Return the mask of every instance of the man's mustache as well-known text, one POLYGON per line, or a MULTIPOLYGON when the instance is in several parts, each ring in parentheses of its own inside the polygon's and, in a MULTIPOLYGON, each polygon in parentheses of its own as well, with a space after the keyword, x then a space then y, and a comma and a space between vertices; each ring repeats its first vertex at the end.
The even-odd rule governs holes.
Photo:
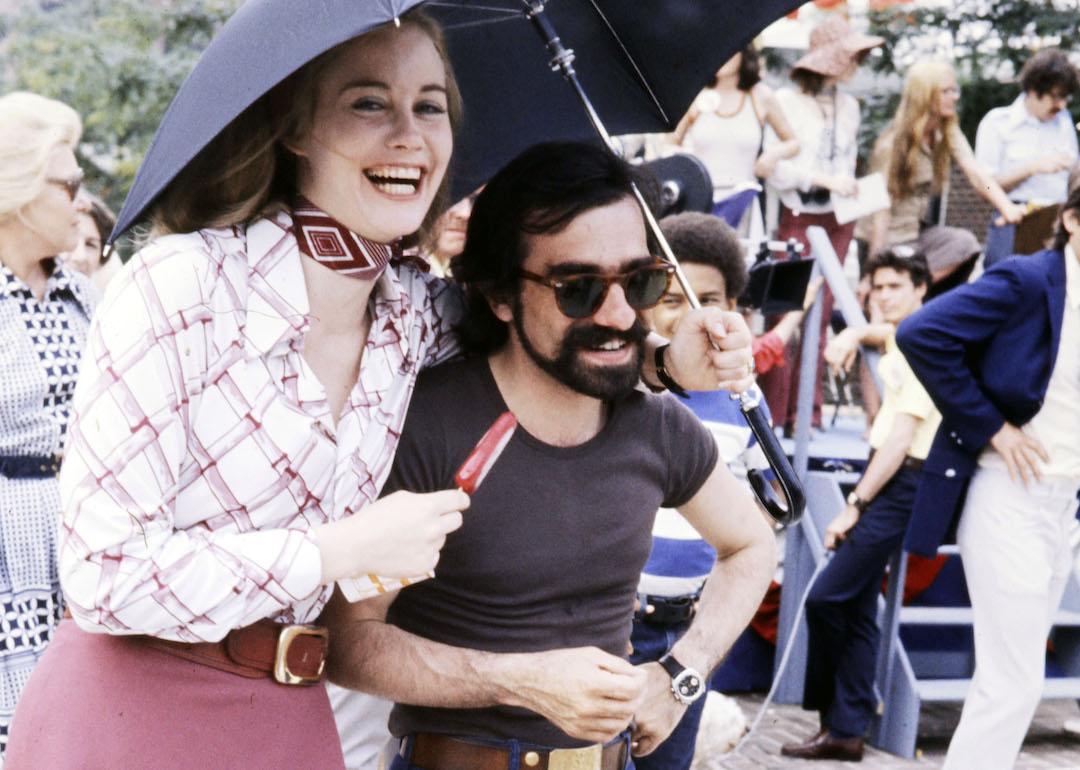
POLYGON ((635 320, 634 324, 626 330, 621 330, 590 323, 584 325, 572 327, 566 334, 563 341, 563 349, 580 348, 595 348, 612 341, 625 342, 638 345, 642 344, 649 334, 648 330, 640 320, 635 320))

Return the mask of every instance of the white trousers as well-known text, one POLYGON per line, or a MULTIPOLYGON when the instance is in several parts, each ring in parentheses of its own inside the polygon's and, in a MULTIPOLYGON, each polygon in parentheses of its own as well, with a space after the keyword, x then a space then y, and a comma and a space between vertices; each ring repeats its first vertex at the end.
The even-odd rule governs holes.
POLYGON ((1070 537, 1076 525, 1077 480, 1049 479, 1026 486, 1011 480, 1005 471, 979 468, 971 482, 957 535, 974 616, 975 670, 959 724, 953 736, 944 766, 945 770, 1009 770, 1014 764, 1044 688, 1046 639, 1072 567, 1070 537))
POLYGON ((387 756, 392 757, 397 743, 390 734, 387 725, 393 703, 375 696, 342 688, 327 681, 326 686, 337 725, 347 770, 381 770, 388 765, 387 756))

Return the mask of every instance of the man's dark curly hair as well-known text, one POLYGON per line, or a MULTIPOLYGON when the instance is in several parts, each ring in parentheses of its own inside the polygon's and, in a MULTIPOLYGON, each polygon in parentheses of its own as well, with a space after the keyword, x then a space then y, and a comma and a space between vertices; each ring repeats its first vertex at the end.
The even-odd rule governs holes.
POLYGON ((1066 200, 1062 205, 1061 211, 1052 245, 1052 248, 1059 251, 1063 251, 1070 239, 1070 235, 1064 225, 1063 217, 1066 212, 1072 212, 1073 216, 1080 217, 1080 183, 1072 187, 1066 200))
POLYGON ((726 298, 730 300, 737 299, 744 291, 748 278, 748 273, 743 249, 734 230, 722 218, 699 212, 686 212, 666 217, 660 222, 661 230, 668 241, 676 258, 682 263, 693 263, 705 265, 715 268, 724 276, 726 298))
POLYGON ((867 262, 864 275, 870 276, 872 282, 874 273, 878 270, 884 268, 890 268, 898 272, 908 273, 914 287, 925 286, 929 287, 931 283, 931 274, 926 256, 922 252, 914 251, 906 255, 892 249, 887 249, 878 253, 867 262))
MULTIPOLYGON (((491 179, 477 198, 467 227, 465 248, 452 262, 451 270, 456 280, 465 285, 466 312, 457 329, 464 348, 471 353, 485 355, 502 347, 508 338, 508 326, 494 315, 488 301, 508 302, 520 292, 521 284, 520 268, 527 256, 525 236, 558 234, 581 214, 632 197, 632 185, 636 182, 650 204, 655 198, 655 182, 641 175, 632 166, 600 146, 577 142, 548 142, 533 147, 520 154, 491 179)), ((650 250, 654 248, 653 238, 648 237, 650 250)))
POLYGON ((1020 84, 1023 92, 1033 92, 1040 97, 1055 90, 1062 96, 1068 96, 1080 89, 1080 82, 1075 68, 1063 52, 1056 49, 1045 49, 1038 52, 1025 62, 1020 73, 1020 84))

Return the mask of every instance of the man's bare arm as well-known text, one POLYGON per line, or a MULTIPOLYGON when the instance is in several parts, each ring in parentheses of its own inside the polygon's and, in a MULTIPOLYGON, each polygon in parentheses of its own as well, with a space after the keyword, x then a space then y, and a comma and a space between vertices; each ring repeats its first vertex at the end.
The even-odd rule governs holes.
MULTIPOLYGON (((673 647, 672 654, 680 663, 706 675, 716 666, 753 617, 769 584, 777 563, 775 536, 744 485, 735 478, 724 464, 720 463, 695 497, 679 511, 717 551, 718 559, 706 582, 695 618, 689 630, 673 647)), ((640 667, 648 673, 643 705, 635 715, 634 755, 646 755, 666 739, 681 718, 686 707, 676 702, 670 691, 670 677, 658 663, 648 663, 640 667)))
POLYGON ((588 741, 606 742, 626 728, 639 704, 645 675, 625 661, 592 647, 532 653, 492 653, 437 643, 385 623, 387 610, 396 596, 388 595, 350 605, 337 591, 322 616, 330 629, 329 679, 344 687, 366 691, 399 703, 444 708, 480 708, 501 705, 524 707, 540 714, 569 735, 588 741))
MULTIPOLYGON (((853 491, 862 500, 871 501, 901 468, 913 442, 920 419, 908 413, 897 413, 892 428, 881 449, 875 452, 866 469, 853 491)), ((842 542, 861 516, 859 510, 850 504, 846 504, 840 513, 827 525, 824 536, 824 544, 826 548, 832 550, 842 542)))
POLYGON ((777 560, 775 535, 745 486, 721 463, 695 497, 679 511, 717 552, 718 558, 704 588, 695 618, 687 632, 673 647, 673 654, 679 661, 704 673, 711 671, 746 627, 756 611, 775 571, 777 560))

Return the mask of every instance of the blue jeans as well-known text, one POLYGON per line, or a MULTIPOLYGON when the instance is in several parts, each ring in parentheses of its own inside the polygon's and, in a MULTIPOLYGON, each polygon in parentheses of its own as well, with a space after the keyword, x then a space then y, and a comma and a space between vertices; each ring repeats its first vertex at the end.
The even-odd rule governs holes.
MULTIPOLYGON (((688 708, 683 717, 668 738, 647 756, 634 758, 634 764, 637 770, 688 770, 693 758, 697 735, 706 699, 704 695, 688 708)), ((635 617, 633 624, 631 639, 633 647, 630 662, 637 665, 657 660, 672 649, 675 643, 688 630, 689 622, 667 627, 651 625, 635 617)))
MULTIPOLYGON (((531 750, 547 750, 547 747, 537 746, 515 740, 505 740, 468 737, 468 742, 488 746, 502 747, 510 754, 507 770, 529 770, 522 760, 523 755, 531 750)), ((403 742, 405 746, 405 758, 399 752, 394 758, 388 770, 424 770, 411 763, 412 748, 407 737, 403 742)), ((627 762, 623 770, 635 770, 635 765, 630 759, 629 743, 630 739, 629 733, 625 733, 616 740, 626 743, 627 762)))
POLYGON ((997 225, 994 221, 1001 215, 995 210, 991 216, 986 237, 986 244, 984 252, 984 267, 988 268, 994 264, 1014 254, 1014 243, 1016 232, 1016 225, 1011 224, 997 225))

